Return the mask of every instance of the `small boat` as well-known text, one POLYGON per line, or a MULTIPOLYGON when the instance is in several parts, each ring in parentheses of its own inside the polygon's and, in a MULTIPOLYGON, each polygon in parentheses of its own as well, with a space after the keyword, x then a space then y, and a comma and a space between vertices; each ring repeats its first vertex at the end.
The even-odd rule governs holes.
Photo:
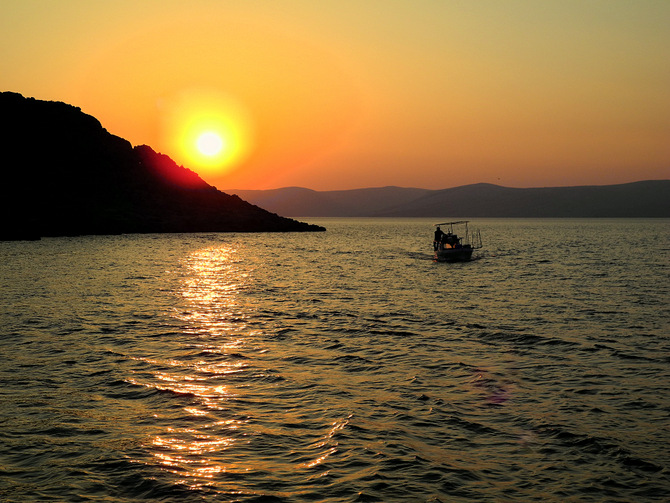
POLYGON ((455 221, 436 224, 435 238, 433 244, 435 255, 435 260, 439 262, 458 262, 471 260, 473 251, 482 247, 481 235, 479 231, 474 231, 471 233, 468 227, 468 221, 455 221), (441 226, 445 226, 446 232, 442 230, 441 226), (456 234, 455 229, 461 234, 456 234))

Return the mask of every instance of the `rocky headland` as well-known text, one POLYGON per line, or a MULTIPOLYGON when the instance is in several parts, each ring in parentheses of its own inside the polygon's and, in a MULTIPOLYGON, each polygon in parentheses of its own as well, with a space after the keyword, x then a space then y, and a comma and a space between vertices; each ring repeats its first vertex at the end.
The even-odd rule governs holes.
POLYGON ((35 100, 12 92, 1 92, 0 99, 2 166, 0 240, 37 239, 48 236, 66 236, 96 234, 208 232, 289 232, 324 231, 322 227, 301 222, 272 213, 232 195, 224 193, 202 180, 196 173, 176 164, 173 160, 145 145, 133 147, 129 142, 108 132, 97 119, 82 112, 79 108, 60 102, 35 100))

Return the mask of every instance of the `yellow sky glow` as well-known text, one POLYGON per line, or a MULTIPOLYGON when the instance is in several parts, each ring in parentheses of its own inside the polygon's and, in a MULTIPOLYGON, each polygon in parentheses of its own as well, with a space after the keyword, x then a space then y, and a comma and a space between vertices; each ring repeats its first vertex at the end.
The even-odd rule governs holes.
POLYGON ((110 132, 137 144, 147 144, 200 174, 206 181, 224 190, 301 186, 322 190, 391 185, 443 188, 470 183, 487 182, 519 187, 618 183, 670 177, 670 66, 666 51, 670 44, 670 1, 591 0, 485 0, 474 2, 419 0, 415 2, 367 1, 250 0, 243 2, 156 0, 107 2, 7 0, 0 5, 0 88, 37 98, 68 102, 97 117, 110 132), (197 139, 208 131, 221 138, 222 146, 216 155, 202 154, 197 139))

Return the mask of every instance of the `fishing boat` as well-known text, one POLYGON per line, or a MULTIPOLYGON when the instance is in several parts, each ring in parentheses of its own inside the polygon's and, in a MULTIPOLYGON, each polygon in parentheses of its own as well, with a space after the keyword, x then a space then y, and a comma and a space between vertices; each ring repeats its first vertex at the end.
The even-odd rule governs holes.
POLYGON ((482 247, 481 235, 479 231, 470 232, 468 225, 469 221, 455 221, 436 224, 435 238, 433 244, 435 255, 435 260, 439 262, 458 262, 471 260, 474 250, 482 247), (442 229, 443 225, 445 230, 442 229))

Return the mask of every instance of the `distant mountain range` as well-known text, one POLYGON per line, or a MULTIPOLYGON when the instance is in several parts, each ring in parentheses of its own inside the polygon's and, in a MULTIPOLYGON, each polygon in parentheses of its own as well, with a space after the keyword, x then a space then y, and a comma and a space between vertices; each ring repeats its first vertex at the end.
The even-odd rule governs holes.
POLYGON ((591 218, 604 217, 620 218, 627 217, 670 217, 670 180, 653 180, 614 185, 536 188, 512 188, 483 183, 438 190, 413 188, 387 187, 332 191, 316 191, 304 188, 293 187, 270 190, 227 190, 245 200, 278 214, 296 217, 434 217, 438 218, 485 217, 587 217, 591 218))
POLYGON ((37 239, 43 236, 171 232, 242 232, 319 231, 324 228, 276 215, 231 195, 226 194, 207 184, 195 173, 178 165, 167 156, 157 153, 147 145, 132 147, 128 141, 107 132, 97 119, 68 104, 27 98, 17 93, 1 92, 0 97, 0 113, 3 129, 0 139, 2 179, 0 186, 0 240, 19 239, 37 239))

